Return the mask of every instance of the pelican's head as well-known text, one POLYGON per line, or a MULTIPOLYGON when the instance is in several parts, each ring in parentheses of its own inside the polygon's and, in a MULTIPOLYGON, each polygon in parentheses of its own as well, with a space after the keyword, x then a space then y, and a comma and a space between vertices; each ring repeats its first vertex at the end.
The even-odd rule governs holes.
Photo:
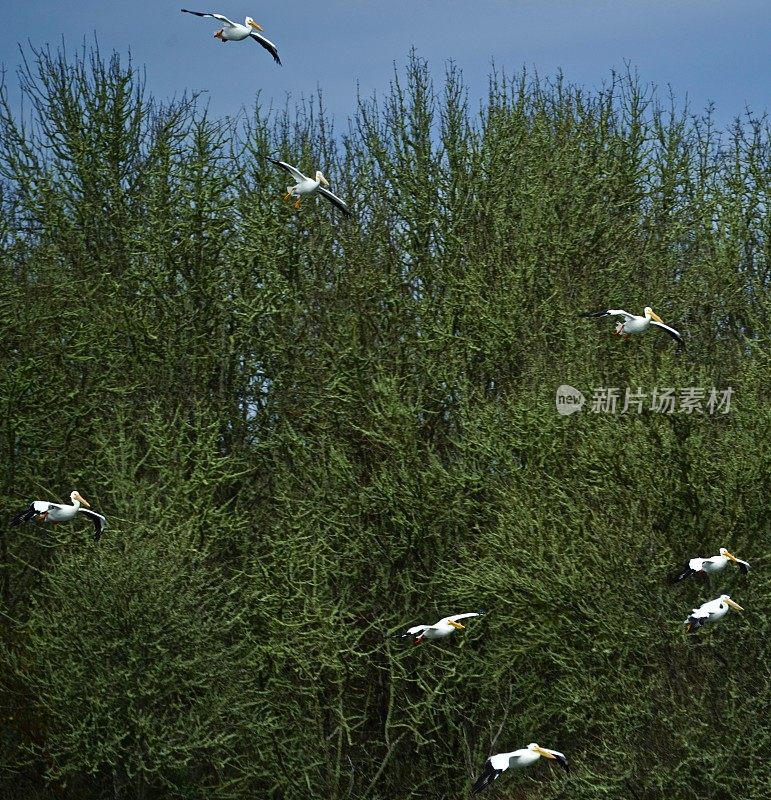
POLYGON ((725 548, 721 547, 719 551, 720 555, 729 559, 735 562, 737 561, 736 557, 725 548))
POLYGON ((90 504, 81 496, 77 490, 72 490, 70 497, 72 502, 80 502, 80 504, 86 506, 84 507, 90 508, 90 504))
POLYGON ((660 323, 664 324, 662 319, 654 312, 650 306, 646 306, 644 310, 644 314, 646 318, 654 320, 660 323))
POLYGON ((744 609, 731 599, 729 595, 721 595, 720 599, 732 608, 738 611, 743 611, 744 609))
POLYGON ((246 17, 245 20, 246 25, 251 27, 259 31, 263 31, 264 29, 250 17, 246 17))
POLYGON ((321 171, 316 171, 316 180, 322 185, 328 187, 331 186, 321 171))
POLYGON ((527 748, 527 749, 547 758, 552 759, 557 759, 552 753, 545 749, 540 747, 537 743, 530 743, 527 748))
POLYGON ((448 624, 457 629, 464 629, 465 626, 464 626, 458 622, 450 620, 449 619, 448 624))

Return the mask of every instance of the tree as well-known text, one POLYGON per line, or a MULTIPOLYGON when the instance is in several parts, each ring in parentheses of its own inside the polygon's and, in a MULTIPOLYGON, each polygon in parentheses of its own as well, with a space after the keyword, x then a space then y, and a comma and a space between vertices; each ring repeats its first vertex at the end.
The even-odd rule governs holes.
POLYGON ((768 627, 761 610, 770 585, 762 570, 671 588, 664 578, 682 560, 727 546, 753 563, 767 540, 769 321, 767 125, 748 118, 727 132, 669 106, 627 74, 590 93, 564 80, 493 74, 482 114, 471 114, 460 73, 451 67, 438 91, 426 64, 413 55, 383 102, 362 101, 347 132, 336 136, 319 100, 274 116, 257 107, 247 125, 211 120, 192 97, 166 107, 148 97, 133 67, 92 52, 68 58, 39 50, 20 76, 35 120, 25 127, 0 98, 0 268, 4 347, 0 354, 0 474, 9 514, 34 494, 57 497, 78 486, 111 526, 97 545, 85 527, 15 529, 2 537, 2 706, 8 710, 0 745, 3 790, 11 797, 119 798, 212 797, 337 798, 464 797, 487 755, 535 741, 565 751, 576 766, 569 779, 543 768, 504 778, 509 791, 535 798, 660 797, 764 797, 767 792, 768 627), (356 214, 339 220, 327 203, 307 204, 298 213, 280 202, 281 180, 266 155, 322 168, 356 214), (624 344, 578 312, 608 304, 638 311, 648 303, 686 336, 685 352, 655 331, 624 344), (489 614, 441 644, 410 648, 386 635, 405 624, 481 607, 489 614), (688 639, 681 631, 689 609, 726 588, 748 610, 688 639), (554 389, 567 382, 591 399, 582 412, 566 418, 554 413, 554 389), (652 395, 667 386, 701 400, 701 410, 657 411, 652 395), (618 389, 619 413, 593 413, 592 393, 618 389), (708 408, 709 393, 731 388, 730 409, 708 408), (645 399, 622 413, 626 389, 645 399))

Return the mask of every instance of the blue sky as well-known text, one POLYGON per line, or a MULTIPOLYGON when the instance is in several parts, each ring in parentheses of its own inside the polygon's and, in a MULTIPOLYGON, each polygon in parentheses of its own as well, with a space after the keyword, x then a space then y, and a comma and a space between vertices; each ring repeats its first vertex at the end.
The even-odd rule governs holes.
POLYGON ((6 82, 14 100, 17 93, 14 72, 20 60, 18 47, 65 44, 71 51, 96 32, 102 53, 131 51, 134 62, 146 69, 148 87, 156 97, 165 98, 190 90, 205 92, 214 116, 232 115, 251 105, 258 89, 264 102, 282 105, 315 94, 319 86, 340 130, 355 111, 357 86, 365 97, 387 90, 394 64, 403 65, 412 46, 439 76, 450 59, 461 68, 474 101, 484 96, 491 62, 511 73, 524 66, 546 77, 561 69, 569 81, 593 88, 608 80, 612 69, 623 70, 627 61, 645 83, 654 84, 666 95, 668 86, 697 113, 713 100, 719 124, 726 125, 748 106, 757 116, 770 106, 771 80, 767 62, 771 37, 771 0, 380 0, 217 0, 212 7, 198 0, 136 0, 112 3, 101 0, 19 0, 4 9, 4 32, 0 40, 0 61, 7 70, 6 82), (217 11, 239 21, 252 15, 278 47, 284 66, 275 65, 268 54, 252 42, 221 44, 213 38, 216 22, 179 13, 182 6, 201 11, 217 11))

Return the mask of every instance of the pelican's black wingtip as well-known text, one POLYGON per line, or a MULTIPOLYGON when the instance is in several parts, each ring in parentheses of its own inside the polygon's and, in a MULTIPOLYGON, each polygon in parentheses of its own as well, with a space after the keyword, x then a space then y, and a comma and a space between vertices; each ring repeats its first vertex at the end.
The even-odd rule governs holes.
POLYGON ((670 577, 670 583, 674 584, 680 582, 695 573, 690 567, 686 565, 681 571, 675 574, 670 577))
POLYGON ((483 772, 474 784, 472 788, 472 794, 478 794, 493 782, 503 770, 498 770, 493 767, 489 758, 485 765, 483 772))
POLYGON ((687 628, 686 633, 691 635, 696 633, 703 623, 701 619, 694 617, 689 617, 686 623, 687 628))

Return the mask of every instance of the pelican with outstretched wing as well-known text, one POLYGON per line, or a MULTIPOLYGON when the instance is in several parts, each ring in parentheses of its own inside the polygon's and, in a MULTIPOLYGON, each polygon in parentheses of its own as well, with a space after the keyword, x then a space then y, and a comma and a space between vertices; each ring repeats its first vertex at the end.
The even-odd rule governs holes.
POLYGON ((450 616, 443 618, 433 625, 417 625, 409 628, 403 632, 395 635, 402 638, 415 637, 413 643, 417 645, 422 643, 427 640, 433 640, 443 638, 452 634, 456 630, 462 630, 466 627, 458 621, 464 619, 481 616, 486 612, 481 611, 476 612, 469 612, 450 616))
POLYGON ((353 216, 347 204, 328 190, 329 183, 321 171, 316 171, 314 179, 303 174, 298 168, 280 160, 267 159, 272 163, 288 173, 298 182, 294 185, 287 187, 283 200, 287 201, 294 197, 298 198, 294 204, 294 209, 299 209, 303 197, 319 194, 330 202, 346 216, 353 216))
POLYGON ((661 318, 654 312, 650 306, 646 306, 642 316, 632 314, 620 309, 610 309, 593 312, 582 312, 579 316, 593 318, 601 318, 611 316, 621 317, 622 321, 617 323, 614 335, 622 335, 626 337, 633 334, 643 333, 648 330, 651 325, 664 331, 674 339, 681 346, 685 346, 683 338, 677 330, 665 324, 661 318))
POLYGON ((104 516, 89 510, 90 504, 75 490, 70 493, 71 505, 38 500, 33 502, 24 510, 15 515, 10 522, 10 526, 16 526, 24 522, 36 523, 40 524, 47 523, 55 524, 72 520, 79 513, 90 518, 94 526, 95 538, 98 542, 103 530, 107 527, 107 522, 104 516))
POLYGON ((693 557, 683 566, 682 570, 672 578, 673 582, 678 582, 692 575, 701 573, 709 575, 716 572, 723 570, 730 561, 736 564, 742 574, 747 574, 751 568, 749 563, 736 557, 725 548, 721 547, 718 555, 707 558, 693 557))
POLYGON ((569 766, 567 757, 561 752, 542 747, 535 743, 530 743, 527 747, 516 750, 512 752, 496 754, 487 759, 483 772, 473 786, 472 793, 477 794, 486 788, 498 778, 500 774, 508 769, 518 769, 526 767, 536 762, 542 757, 555 761, 568 772, 569 766))
POLYGON ((275 44, 259 33, 263 28, 250 17, 246 16, 244 24, 234 22, 223 15, 217 13, 192 11, 185 9, 181 9, 182 12, 205 18, 214 18, 222 24, 222 28, 215 33, 214 37, 225 43, 229 41, 241 41, 250 38, 254 40, 270 53, 277 64, 281 65, 281 61, 275 44))

